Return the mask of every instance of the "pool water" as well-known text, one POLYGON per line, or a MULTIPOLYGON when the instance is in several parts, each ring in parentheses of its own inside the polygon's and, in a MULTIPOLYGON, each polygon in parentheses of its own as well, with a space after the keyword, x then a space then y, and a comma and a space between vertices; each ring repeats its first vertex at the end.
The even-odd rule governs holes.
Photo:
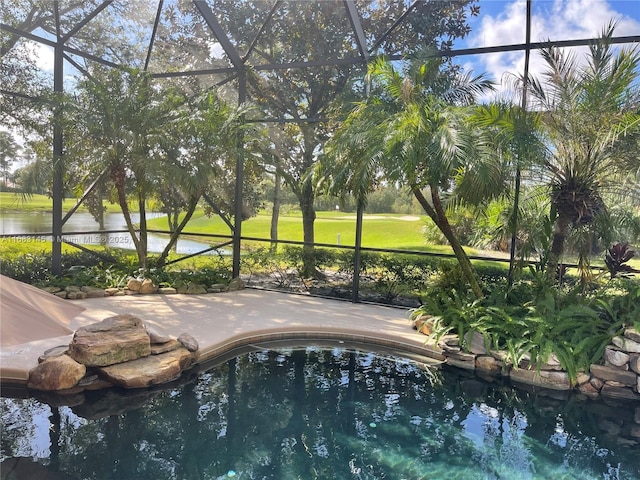
POLYGON ((640 440, 621 437, 621 411, 638 407, 613 405, 572 397, 559 399, 523 391, 455 372, 422 365, 404 359, 342 349, 307 348, 256 351, 236 357, 200 374, 188 383, 159 390, 90 392, 63 401, 73 406, 51 406, 36 399, 2 398, 1 478, 107 479, 313 479, 329 480, 410 479, 640 479, 640 440), (38 472, 36 477, 7 476, 11 472, 38 472))

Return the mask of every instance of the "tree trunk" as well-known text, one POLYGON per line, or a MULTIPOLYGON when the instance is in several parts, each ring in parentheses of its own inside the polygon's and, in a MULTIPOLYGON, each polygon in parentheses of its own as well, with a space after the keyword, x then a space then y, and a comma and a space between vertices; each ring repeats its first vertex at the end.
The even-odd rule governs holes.
MULTIPOLYGON (((194 197, 190 200, 188 208, 182 221, 172 229, 169 243, 165 247, 159 258, 157 260, 156 265, 160 267, 164 266, 169 253, 177 242, 180 235, 195 211, 200 197, 194 197)), ((178 219, 177 214, 173 218, 178 219)))
MULTIPOLYGON (((165 213, 167 217, 168 227, 170 234, 170 238, 173 233, 178 229, 179 221, 178 223, 179 217, 179 212, 177 208, 167 207, 163 213, 165 213)), ((177 254, 177 242, 173 244, 172 250, 177 254)))
POLYGON ((554 231, 551 245, 546 265, 546 278, 549 283, 554 284, 558 279, 558 270, 564 249, 565 240, 571 220, 560 210, 556 219, 554 227, 554 231))
POLYGON ((306 181, 302 187, 299 199, 301 209, 303 226, 303 241, 306 243, 303 247, 303 275, 307 278, 317 277, 318 273, 315 268, 314 253, 314 248, 313 243, 315 242, 314 225, 316 214, 313 204, 315 197, 312 184, 306 181))
POLYGON ((129 233, 134 244, 138 256, 140 268, 146 268, 146 248, 143 254, 141 245, 132 221, 126 197, 124 167, 120 165, 112 166, 111 175, 115 185, 119 204, 129 233))
POLYGON ((105 211, 104 203, 105 191, 104 178, 100 182, 97 188, 98 204, 98 216, 99 230, 105 230, 104 215, 105 211))
POLYGON ((303 167, 300 173, 300 193, 299 198, 301 209, 303 224, 303 240, 305 244, 303 248, 303 275, 307 278, 320 278, 321 274, 316 270, 315 265, 314 242, 315 244, 314 224, 316 217, 316 213, 314 207, 315 193, 312 182, 309 175, 314 165, 314 153, 319 143, 316 137, 315 127, 311 124, 302 124, 300 127, 303 138, 303 167))
POLYGON ((139 222, 139 231, 140 249, 138 253, 140 260, 140 264, 141 268, 147 268, 148 264, 147 253, 148 255, 148 244, 147 237, 148 239, 146 212, 146 195, 143 187, 140 187, 138 194, 138 201, 140 217, 139 222))
POLYGON ((271 248, 273 251, 277 248, 279 215, 281 203, 281 190, 282 188, 281 181, 282 183, 281 176, 278 170, 276 169, 274 181, 273 206, 272 210, 270 230, 271 248))
POLYGON ((459 240, 453 231, 447 217, 439 196, 437 186, 431 186, 431 193, 433 207, 426 199, 418 187, 412 187, 412 192, 422 207, 446 238, 452 248, 466 279, 477 298, 482 298, 484 295, 475 271, 459 240))

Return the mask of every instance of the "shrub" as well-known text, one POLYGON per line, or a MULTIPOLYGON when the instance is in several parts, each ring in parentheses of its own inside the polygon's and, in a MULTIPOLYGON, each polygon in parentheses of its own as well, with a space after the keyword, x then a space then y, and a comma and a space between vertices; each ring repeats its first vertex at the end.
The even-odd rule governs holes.
POLYGON ((640 280, 632 278, 619 277, 611 280, 602 288, 593 294, 595 298, 608 306, 608 310, 607 314, 611 317, 611 323, 619 322, 624 326, 634 326, 636 330, 640 330, 640 280))
POLYGON ((285 246, 282 253, 282 259, 286 264, 295 269, 300 279, 304 281, 305 263, 305 255, 313 255, 313 261, 314 269, 319 272, 326 269, 334 268, 338 257, 334 249, 322 248, 314 248, 312 253, 301 247, 293 246, 285 246))
POLYGON ((289 288, 291 279, 287 267, 282 260, 281 256, 269 248, 257 248, 249 251, 247 254, 242 256, 241 261, 243 268, 249 271, 252 278, 255 275, 264 274, 276 281, 278 288, 289 288))
POLYGON ((459 295, 462 294, 466 299, 469 290, 466 279, 459 264, 452 260, 441 260, 438 264, 437 269, 429 286, 427 295, 437 294, 441 292, 446 296, 447 292, 455 292, 459 295))
POLYGON ((42 253, 30 254, 30 253, 12 258, 0 258, 0 271, 6 276, 25 283, 33 284, 37 284, 44 281, 51 276, 51 254, 43 252, 42 253))
POLYGON ((196 283, 208 286, 218 283, 226 283, 230 280, 231 272, 229 262, 223 258, 215 257, 208 259, 209 265, 202 265, 190 269, 168 266, 161 269, 140 270, 135 256, 107 250, 98 257, 87 252, 64 253, 62 257, 62 275, 54 276, 51 272, 51 254, 47 252, 17 256, 13 258, 2 258, 0 264, 4 275, 26 283, 42 286, 46 285, 64 288, 71 285, 82 286, 91 286, 99 288, 124 287, 129 277, 151 278, 157 285, 174 286, 196 283))
MULTIPOLYGON (((353 278, 354 272, 355 252, 351 250, 342 250, 337 254, 336 263, 337 271, 353 278)), ((363 251, 360 255, 360 273, 365 275, 373 273, 378 267, 379 269, 381 255, 374 252, 363 251)))
POLYGON ((413 319, 422 314, 434 315, 435 329, 430 340, 437 341, 445 334, 455 333, 462 339, 463 347, 466 334, 471 331, 478 331, 484 335, 491 349, 507 351, 507 360, 518 366, 524 356, 529 355, 531 364, 546 362, 551 354, 555 354, 571 379, 575 379, 578 371, 588 369, 591 364, 600 361, 605 348, 614 336, 619 334, 630 316, 640 312, 637 300, 640 296, 640 285, 625 284, 618 292, 607 297, 600 295, 583 296, 579 294, 579 285, 571 289, 549 285, 536 284, 537 278, 517 282, 508 292, 503 288, 496 288, 486 299, 472 300, 455 290, 434 290, 422 306, 412 312, 413 319), (635 292, 635 298, 629 302, 628 290, 635 292))
POLYGON ((434 270, 433 263, 430 259, 422 258, 418 258, 406 255, 395 255, 385 254, 380 257, 379 268, 377 276, 376 285, 378 290, 383 292, 390 298, 394 297, 399 294, 411 293, 416 294, 423 291, 434 270))
POLYGON ((231 278, 231 273, 228 267, 220 264, 217 268, 212 266, 201 267, 192 269, 188 268, 175 269, 163 268, 151 269, 142 273, 142 277, 151 279, 155 285, 162 287, 172 287, 177 288, 192 285, 201 285, 207 287, 217 284, 223 284, 228 283, 231 278))

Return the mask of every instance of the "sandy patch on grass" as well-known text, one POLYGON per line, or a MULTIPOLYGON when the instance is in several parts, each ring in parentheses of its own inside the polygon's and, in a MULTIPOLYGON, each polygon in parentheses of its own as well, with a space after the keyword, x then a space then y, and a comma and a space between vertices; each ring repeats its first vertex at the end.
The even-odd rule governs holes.
MULTIPOLYGON (((415 216, 407 215, 399 217, 388 216, 378 215, 364 215, 363 219, 391 219, 407 221, 416 221, 420 220, 420 216, 415 216)), ((356 220, 356 215, 350 215, 352 216, 347 216, 335 217, 341 219, 349 219, 356 220)))

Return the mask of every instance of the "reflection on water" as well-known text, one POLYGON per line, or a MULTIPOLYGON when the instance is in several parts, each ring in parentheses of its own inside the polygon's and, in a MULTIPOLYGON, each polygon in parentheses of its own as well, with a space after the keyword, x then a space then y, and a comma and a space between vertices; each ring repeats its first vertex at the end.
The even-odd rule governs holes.
MULTIPOLYGON (((14 234, 18 235, 51 232, 52 228, 51 212, 30 212, 24 213, 6 212, 0 212, 0 234, 14 234)), ((101 245, 115 248, 136 249, 128 232, 121 233, 93 233, 64 235, 65 240, 84 245, 101 245)), ((63 226, 63 232, 98 231, 98 224, 90 213, 84 212, 75 212, 63 226)), ((209 247, 209 243, 199 242, 180 238, 177 243, 177 253, 186 254, 199 252, 209 247)), ((105 230, 126 230, 126 224, 122 213, 108 213, 104 215, 105 230)), ((168 236, 149 233, 148 239, 148 251, 152 253, 161 253, 168 242, 168 236)), ((51 236, 43 236, 29 237, 25 236, 16 238, 15 241, 30 242, 51 242, 51 236)), ((147 219, 162 217, 163 213, 147 213, 147 219)), ((135 224, 139 221, 139 214, 132 214, 132 219, 135 224)))
POLYGON ((3 427, 2 450, 3 467, 24 457, 32 458, 30 468, 44 467, 69 479, 224 479, 468 479, 640 479, 639 439, 622 438, 622 408, 572 397, 563 400, 515 391, 501 384, 489 384, 467 374, 426 370, 399 358, 384 358, 368 353, 310 348, 303 350, 267 350, 238 357, 201 374, 193 381, 156 390, 91 392, 66 398, 64 404, 72 406, 49 407, 34 399, 23 400, 5 399, 1 402, 3 427), (606 426, 615 423, 617 431, 606 426))
MULTIPOLYGON (((52 214, 49 212, 0 212, 0 218, 2 221, 0 228, 0 233, 5 234, 39 233, 44 232, 51 232, 52 228, 52 214)), ((84 231, 91 231, 98 230, 98 224, 90 213, 84 212, 75 212, 68 220, 63 227, 63 232, 84 231)), ((105 230, 113 230, 127 228, 122 213, 106 213, 104 217, 105 230)), ((147 218, 156 218, 164 216, 162 213, 147 213, 147 218)), ((139 221, 139 214, 132 213, 132 218, 134 223, 139 221)))

